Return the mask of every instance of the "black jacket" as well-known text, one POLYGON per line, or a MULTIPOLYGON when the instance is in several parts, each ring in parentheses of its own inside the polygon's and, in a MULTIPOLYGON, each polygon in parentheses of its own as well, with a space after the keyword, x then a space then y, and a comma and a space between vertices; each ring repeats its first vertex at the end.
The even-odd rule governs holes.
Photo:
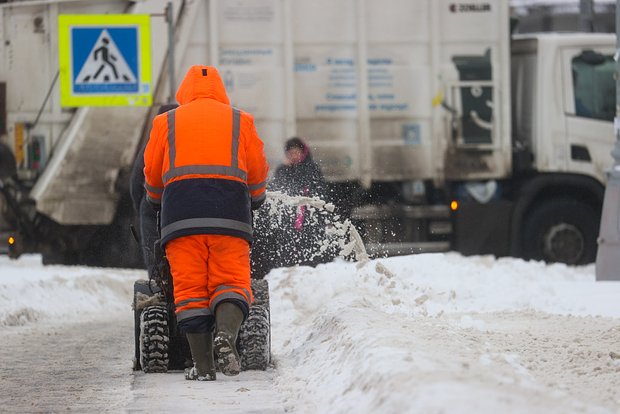
POLYGON ((270 188, 275 191, 281 191, 292 196, 316 196, 323 197, 325 190, 325 181, 319 166, 313 160, 309 153, 304 160, 297 164, 289 165, 281 165, 277 168, 273 179, 270 184, 270 188))

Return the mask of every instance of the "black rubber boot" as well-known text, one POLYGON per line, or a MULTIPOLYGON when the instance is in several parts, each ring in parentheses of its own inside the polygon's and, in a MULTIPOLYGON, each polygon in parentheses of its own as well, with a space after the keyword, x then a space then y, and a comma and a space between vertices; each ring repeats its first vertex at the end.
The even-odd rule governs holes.
POLYGON ((242 310, 237 305, 228 302, 224 302, 217 307, 215 316, 216 320, 216 335, 214 341, 214 349, 216 356, 216 363, 219 370, 225 375, 229 376, 238 375, 241 370, 241 362, 236 347, 237 336, 244 317, 242 310))
POLYGON ((216 379, 216 374, 213 350, 213 332, 207 333, 187 333, 186 335, 189 344, 194 366, 185 370, 185 377, 187 380, 212 381, 216 379))

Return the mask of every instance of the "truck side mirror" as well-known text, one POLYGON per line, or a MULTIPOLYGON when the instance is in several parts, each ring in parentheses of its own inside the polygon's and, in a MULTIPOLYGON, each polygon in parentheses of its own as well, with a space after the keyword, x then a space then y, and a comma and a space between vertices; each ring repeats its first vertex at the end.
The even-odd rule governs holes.
POLYGON ((600 65, 606 61, 606 56, 600 53, 596 52, 592 50, 585 50, 576 58, 581 60, 585 63, 591 65, 600 65))

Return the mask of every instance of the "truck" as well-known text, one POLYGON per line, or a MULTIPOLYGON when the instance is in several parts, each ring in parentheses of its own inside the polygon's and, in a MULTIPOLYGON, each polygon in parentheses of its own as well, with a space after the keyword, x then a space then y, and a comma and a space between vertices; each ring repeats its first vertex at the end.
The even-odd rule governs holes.
POLYGON ((172 91, 192 64, 211 64, 219 69, 233 105, 252 113, 272 168, 280 163, 286 138, 299 135, 308 142, 330 186, 332 202, 359 226, 368 251, 375 256, 456 250, 465 254, 490 254, 573 264, 589 263, 595 259, 607 168, 611 167, 615 105, 614 62, 614 34, 550 33, 511 36, 510 5, 504 0, 317 0, 309 2, 286 0, 213 0, 137 1, 35 0, 0 4, 0 145, 1 231, 13 257, 23 252, 42 252, 44 261, 122 266, 140 265, 140 255, 127 230, 133 219, 127 180, 136 154, 148 139, 151 122, 159 105, 173 101, 172 91), (58 15, 115 13, 150 14, 153 106, 62 108, 58 80, 58 15), (173 10, 167 23, 163 12, 168 6, 173 10), (174 30, 169 42, 167 35, 169 25, 174 30))

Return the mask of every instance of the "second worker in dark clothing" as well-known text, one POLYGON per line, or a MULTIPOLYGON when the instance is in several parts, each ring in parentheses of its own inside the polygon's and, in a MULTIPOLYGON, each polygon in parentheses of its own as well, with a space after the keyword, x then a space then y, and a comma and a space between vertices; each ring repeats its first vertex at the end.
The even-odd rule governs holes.
POLYGON ((276 169, 274 177, 270 185, 270 189, 277 191, 281 191, 292 196, 316 196, 323 197, 325 190, 325 181, 319 166, 313 159, 307 144, 297 137, 293 137, 286 142, 285 147, 285 151, 286 161, 276 169))
MULTIPOLYGON (((301 205, 296 207, 281 209, 277 217, 266 217, 263 212, 255 220, 259 228, 263 229, 252 248, 254 277, 262 277, 273 268, 300 265, 315 265, 330 261, 332 256, 328 253, 320 251, 322 242, 326 237, 324 217, 306 205, 301 205)), ((273 191, 280 191, 289 196, 317 197, 324 199, 326 192, 326 184, 319 166, 312 158, 308 145, 301 138, 293 137, 285 142, 285 162, 276 169, 273 179, 269 182, 269 189, 273 191)))

